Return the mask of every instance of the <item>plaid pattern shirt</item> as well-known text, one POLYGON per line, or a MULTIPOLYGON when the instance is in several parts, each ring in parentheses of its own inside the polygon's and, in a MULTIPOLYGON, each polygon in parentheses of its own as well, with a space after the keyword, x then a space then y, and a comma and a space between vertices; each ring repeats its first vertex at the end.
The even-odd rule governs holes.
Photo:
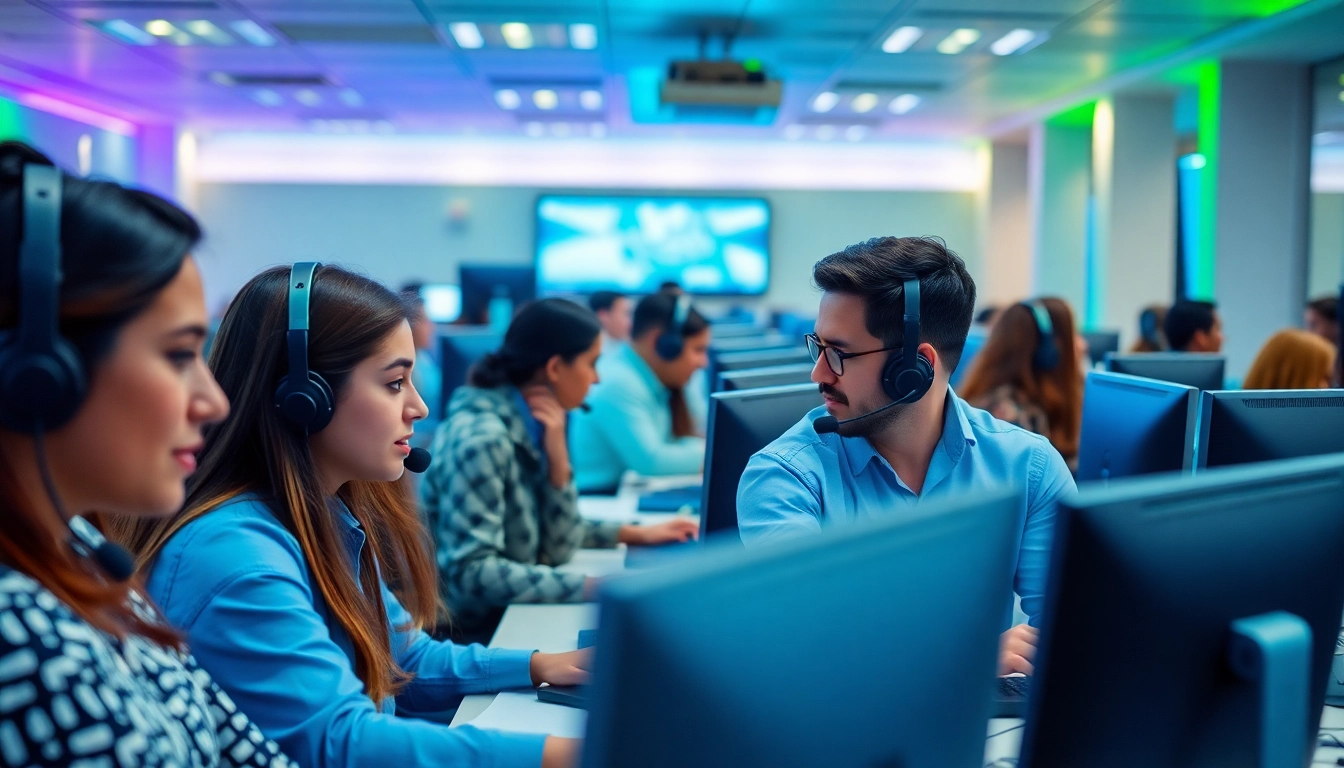
POLYGON ((441 590, 458 626, 468 629, 480 624, 492 611, 512 603, 576 602, 582 599, 584 575, 557 572, 554 567, 568 562, 579 547, 614 548, 620 524, 597 524, 583 520, 578 513, 576 488, 572 482, 563 489, 554 488, 547 477, 543 453, 528 430, 515 387, 483 389, 466 386, 456 390, 433 440, 434 461, 421 482, 422 509, 436 541, 441 590))

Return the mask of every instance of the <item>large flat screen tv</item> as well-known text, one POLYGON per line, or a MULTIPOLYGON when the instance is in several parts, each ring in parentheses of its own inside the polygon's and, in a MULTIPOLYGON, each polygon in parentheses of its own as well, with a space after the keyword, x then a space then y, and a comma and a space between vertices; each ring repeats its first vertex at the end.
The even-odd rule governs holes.
POLYGON ((536 251, 538 286, 543 294, 588 294, 602 289, 634 294, 654 293, 664 281, 675 281, 693 295, 761 295, 768 288, 770 210, 766 200, 758 198, 548 195, 539 198, 537 206, 536 251))

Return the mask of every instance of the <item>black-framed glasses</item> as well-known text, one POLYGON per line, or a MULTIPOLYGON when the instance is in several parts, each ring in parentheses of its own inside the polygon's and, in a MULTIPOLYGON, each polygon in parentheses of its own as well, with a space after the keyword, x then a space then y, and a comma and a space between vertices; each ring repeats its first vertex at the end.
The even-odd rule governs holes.
POLYGON ((812 360, 815 363, 825 354, 827 364, 836 376, 843 376, 843 365, 845 360, 872 354, 900 349, 900 345, 867 351, 852 353, 841 351, 822 343, 815 333, 810 333, 805 336, 806 345, 812 360))

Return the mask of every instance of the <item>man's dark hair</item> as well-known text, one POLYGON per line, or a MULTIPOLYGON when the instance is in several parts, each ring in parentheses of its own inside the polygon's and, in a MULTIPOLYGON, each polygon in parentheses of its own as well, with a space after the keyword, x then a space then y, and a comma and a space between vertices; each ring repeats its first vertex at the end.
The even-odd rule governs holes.
POLYGON ((823 291, 851 294, 865 299, 865 328, 885 346, 894 347, 903 343, 904 281, 917 278, 920 282, 921 341, 930 343, 945 360, 945 367, 949 373, 955 370, 960 359, 972 320, 976 295, 975 285, 962 260, 937 237, 880 237, 850 246, 821 260, 814 266, 813 281, 823 291))
POLYGON ((597 291, 590 296, 588 302, 589 307, 594 313, 610 310, 618 299, 619 300, 627 297, 624 294, 612 291, 597 291))
MULTIPOLYGON (((671 322, 679 296, 663 293, 648 295, 638 303, 633 314, 631 337, 636 339, 641 337, 651 330, 666 330, 671 322)), ((696 335, 707 328, 709 324, 706 318, 691 306, 681 330, 681 336, 688 337, 696 335)))
POLYGON ((678 281, 671 280, 661 282, 658 288, 658 293, 677 295, 684 293, 684 290, 678 281))
POLYGON ((1307 308, 1311 309, 1327 320, 1333 322, 1338 322, 1338 298, 1334 296, 1325 296, 1314 299, 1307 304, 1307 308))
POLYGON ((1180 300, 1169 309, 1164 322, 1164 329, 1171 351, 1185 351, 1196 333, 1202 331, 1206 333, 1211 331, 1215 323, 1216 303, 1208 301, 1180 300))

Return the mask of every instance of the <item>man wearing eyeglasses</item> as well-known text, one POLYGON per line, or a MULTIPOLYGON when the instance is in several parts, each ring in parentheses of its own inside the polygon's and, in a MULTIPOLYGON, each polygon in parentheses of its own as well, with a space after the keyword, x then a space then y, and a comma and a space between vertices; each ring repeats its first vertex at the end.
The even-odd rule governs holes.
MULTIPOLYGON (((752 458, 739 485, 737 505, 740 536, 746 546, 816 531, 822 526, 903 513, 930 499, 954 499, 996 488, 1016 487, 1024 491, 1015 586, 1023 611, 1035 626, 1043 603, 1056 502, 1076 487, 1063 459, 1045 438, 999 420, 959 399, 947 384, 958 363, 972 320, 976 288, 961 259, 936 238, 884 237, 853 245, 815 264, 813 280, 823 291, 815 331, 807 340, 815 364, 812 375, 825 403, 752 458)), ((1026 624, 1004 633, 1000 672, 1030 672, 1036 630, 1026 624)))

